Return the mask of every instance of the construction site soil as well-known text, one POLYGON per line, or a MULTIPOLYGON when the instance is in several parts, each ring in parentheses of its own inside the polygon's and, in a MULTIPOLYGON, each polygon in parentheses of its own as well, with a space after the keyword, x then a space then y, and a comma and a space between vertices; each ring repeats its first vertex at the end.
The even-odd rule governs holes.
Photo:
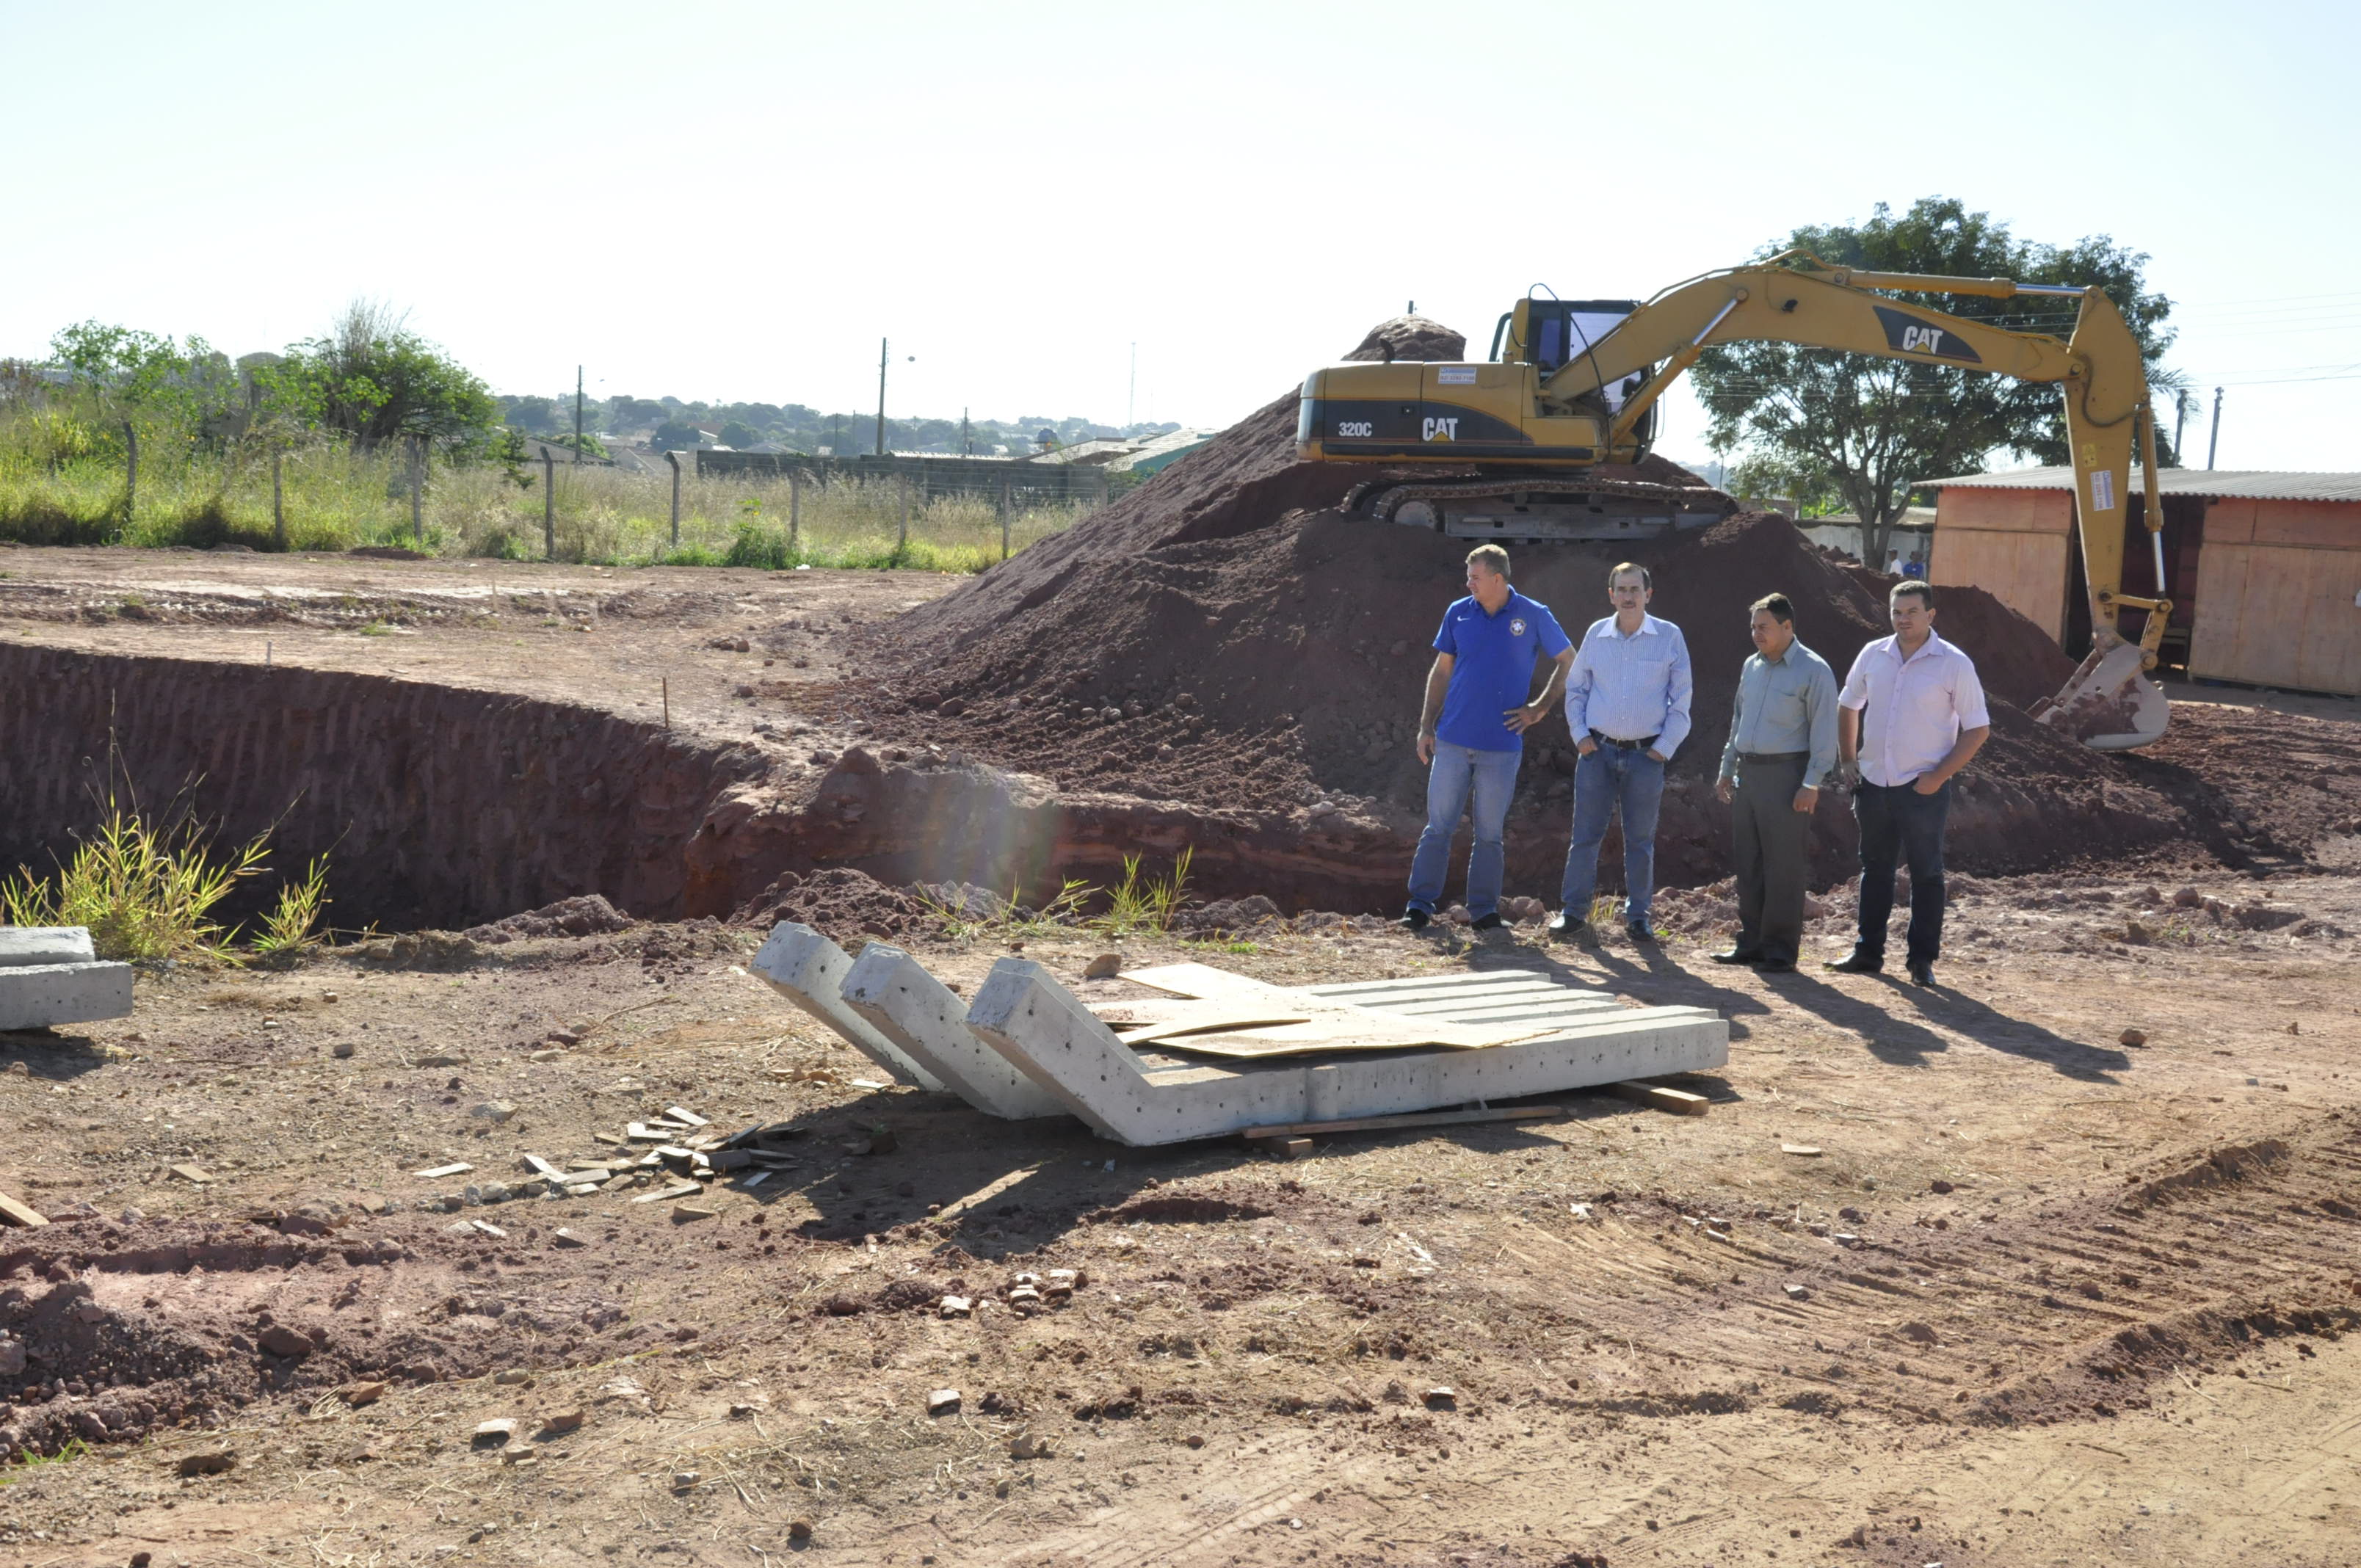
MULTIPOLYGON (((1675 764, 1655 943, 1541 941, 1568 812, 1563 727, 1531 745, 1510 830, 1515 927, 1391 928, 1419 807, 1409 728, 1462 544, 1339 515, 1340 476, 1292 463, 1279 403, 1078 528, 978 578, 70 550, 0 549, 0 865, 70 852, 111 778, 244 838, 276 822, 279 869, 327 853, 335 924, 380 931, 273 968, 142 967, 130 1018, 0 1039, 0 1189, 54 1221, 0 1239, 1 1563, 761 1563, 804 1551, 843 1563, 1855 1564, 2001 1568, 2083 1563, 2344 1565, 2361 1530, 2360 1231, 2361 703, 2176 686, 2169 735, 2139 754, 2085 753, 2023 719, 2065 660, 1989 598, 1947 587, 1939 614, 2003 705, 1958 806, 1943 986, 1708 965, 1735 917, 1708 780, 1753 596, 1794 595, 1806 641, 1839 666, 1877 630, 1884 580, 1817 554, 1782 521, 1739 516, 1642 555, 1697 659, 1697 734, 1675 764), (1512 967, 1730 1021, 1730 1066, 1686 1083, 1712 1102, 1699 1120, 1576 1094, 1554 1120, 1324 1136, 1294 1163, 1235 1141, 1125 1150, 1064 1122, 994 1123, 947 1096, 901 1090, 744 971, 773 919, 901 944, 968 994, 1000 957, 1031 957, 1093 998, 1137 993, 1092 963, 1215 962, 1281 985, 1512 967), (801 1164, 759 1189, 724 1180, 685 1213, 632 1179, 574 1199, 533 1194, 535 1167, 608 1158, 627 1124, 682 1106, 724 1127, 785 1120, 801 1164), (998 895, 1165 869, 1189 847, 1194 899, 1170 933, 1004 920, 998 895), (1080 1271, 1071 1303, 1036 1310, 1010 1287, 1049 1267, 1080 1271)), ((1832 795, 1816 823, 1812 958, 1841 954, 1853 920, 1847 811, 1832 795)), ((1516 578, 1575 630, 1604 608, 1601 552, 1521 548, 1516 578)))

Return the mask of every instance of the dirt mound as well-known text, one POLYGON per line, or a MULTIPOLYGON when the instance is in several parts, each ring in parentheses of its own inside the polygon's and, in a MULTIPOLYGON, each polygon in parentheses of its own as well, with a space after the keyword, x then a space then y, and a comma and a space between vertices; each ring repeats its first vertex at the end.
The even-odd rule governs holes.
POLYGON ((533 938, 589 936, 628 930, 634 923, 630 916, 615 908, 603 895, 592 894, 567 899, 468 929, 464 935, 477 942, 496 945, 533 938))
POLYGON ((766 927, 785 920, 808 925, 841 943, 858 937, 892 938, 917 928, 928 916, 923 905, 913 894, 880 883, 860 871, 839 866, 805 874, 785 872, 731 917, 735 925, 766 927))
MULTIPOLYGON (((1424 793, 1413 733, 1434 623, 1458 586, 1464 543, 1324 510, 1286 511, 1226 538, 1148 534, 1144 516, 1109 532, 1104 549, 1081 549, 1022 606, 990 605, 991 576, 931 606, 923 641, 949 650, 905 676, 893 695, 970 752, 1050 777, 1067 790, 1109 791, 1292 820, 1314 850, 1384 855, 1380 842, 1414 835, 1424 793)), ((1511 551, 1516 582, 1576 631, 1603 609, 1606 570, 1627 553, 1655 572, 1655 611, 1683 626, 1696 662, 1695 734, 1675 759, 1660 844, 1660 876, 1671 883, 1710 881, 1726 870, 1726 815, 1710 792, 1747 639, 1747 604, 1775 587, 1797 601, 1800 635, 1841 674, 1864 643, 1884 631, 1882 587, 1824 557, 1783 517, 1748 514, 1682 538, 1637 546, 1558 545, 1511 551)), ((1950 842, 1961 869, 2003 871, 2058 862, 2099 843, 2135 843, 2166 835, 2176 814, 2166 797, 2133 784, 2104 760, 2031 723, 2021 706, 2058 688, 2072 663, 2039 630, 1974 588, 1944 592, 1941 622, 1977 660, 1994 701, 1994 736, 1962 785, 1950 842)), ((1574 763, 1572 739, 1555 718, 1528 740, 1519 786, 1511 880, 1554 883, 1574 763)), ((1843 799, 1825 795, 1815 838, 1823 881, 1844 875, 1852 828, 1843 799)), ((1268 489, 1309 483, 1293 477, 1254 481, 1268 489)))

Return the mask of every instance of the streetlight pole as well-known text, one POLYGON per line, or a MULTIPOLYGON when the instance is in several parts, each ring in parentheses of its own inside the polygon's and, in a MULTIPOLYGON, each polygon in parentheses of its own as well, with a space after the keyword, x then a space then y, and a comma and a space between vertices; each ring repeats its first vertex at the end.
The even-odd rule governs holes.
POLYGON ((879 397, 876 419, 875 455, 880 457, 886 455, 885 431, 885 407, 886 381, 889 344, 887 339, 881 337, 881 353, 879 371, 879 397))
POLYGON ((2207 471, 2213 471, 2215 466, 2223 400, 2223 389, 2218 386, 2215 389, 2208 457, 2207 471))

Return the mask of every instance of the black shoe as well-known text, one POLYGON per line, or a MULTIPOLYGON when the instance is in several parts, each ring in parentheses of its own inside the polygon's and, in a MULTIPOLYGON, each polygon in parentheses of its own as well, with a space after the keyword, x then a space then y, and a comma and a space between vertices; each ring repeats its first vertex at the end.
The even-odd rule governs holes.
POLYGON ((1625 929, 1630 938, 1636 943, 1645 943, 1656 941, 1656 937, 1650 926, 1644 921, 1631 921, 1626 924, 1625 929))
POLYGON ((1729 951, 1708 955, 1710 961, 1727 965, 1753 965, 1762 961, 1763 956, 1759 948, 1734 948, 1729 951))
POLYGON ((1501 928, 1506 923, 1499 913, 1495 912, 1473 918, 1470 923, 1470 929, 1477 931, 1488 931, 1501 928))
POLYGON ((1759 973, 1794 973, 1796 967, 1793 960, 1774 958, 1759 958, 1753 966, 1759 973))
POLYGON ((1927 962, 1915 962, 1908 965, 1909 978, 1913 983, 1921 987, 1933 988, 1937 984, 1931 964, 1927 962))
POLYGON ((1399 918, 1398 923, 1404 930, 1414 931, 1424 929, 1432 923, 1432 916, 1425 910, 1409 906, 1399 918))
POLYGON ((1883 971, 1883 961, 1881 958, 1873 958, 1857 949, 1842 960, 1826 960, 1822 967, 1830 971, 1852 974, 1875 974, 1883 971))
POLYGON ((1549 920, 1546 928, 1551 940, 1572 941, 1583 939, 1588 934, 1587 922, 1566 910, 1561 910, 1549 920))

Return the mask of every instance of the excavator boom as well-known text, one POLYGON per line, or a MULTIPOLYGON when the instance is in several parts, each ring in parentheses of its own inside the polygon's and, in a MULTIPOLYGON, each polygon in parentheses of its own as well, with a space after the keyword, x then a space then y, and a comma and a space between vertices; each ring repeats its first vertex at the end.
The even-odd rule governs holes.
MULTIPOLYGON (((2075 481, 2074 508, 2091 601, 2094 649, 2065 688, 2034 716, 2101 750, 2141 746, 2162 736, 2169 712, 2161 692, 2147 675, 2171 608, 2164 585, 2151 410, 2140 347, 2114 304, 2097 288, 1877 272, 1832 267, 1795 251, 1757 264, 1707 274, 1664 291, 1590 338, 1551 302, 1521 301, 1504 321, 1499 361, 1482 365, 1348 365, 1317 372, 1305 384, 1298 451, 1307 459, 1482 464, 1509 473, 1548 467, 1554 475, 1466 487, 1488 493, 1513 484, 1563 488, 1589 467, 1642 457, 1652 407, 1709 346, 1743 341, 1783 342, 2060 384, 2075 481), (2079 298, 2080 312, 2071 338, 2014 331, 1899 302, 1878 291, 2008 298, 2032 294, 2079 298), (2141 446, 2158 598, 2124 595, 2125 517, 2136 437, 2141 446), (2141 636, 2127 641, 2117 622, 2125 609, 2147 612, 2141 636)), ((1438 510, 1442 486, 1415 489, 1438 510)))

